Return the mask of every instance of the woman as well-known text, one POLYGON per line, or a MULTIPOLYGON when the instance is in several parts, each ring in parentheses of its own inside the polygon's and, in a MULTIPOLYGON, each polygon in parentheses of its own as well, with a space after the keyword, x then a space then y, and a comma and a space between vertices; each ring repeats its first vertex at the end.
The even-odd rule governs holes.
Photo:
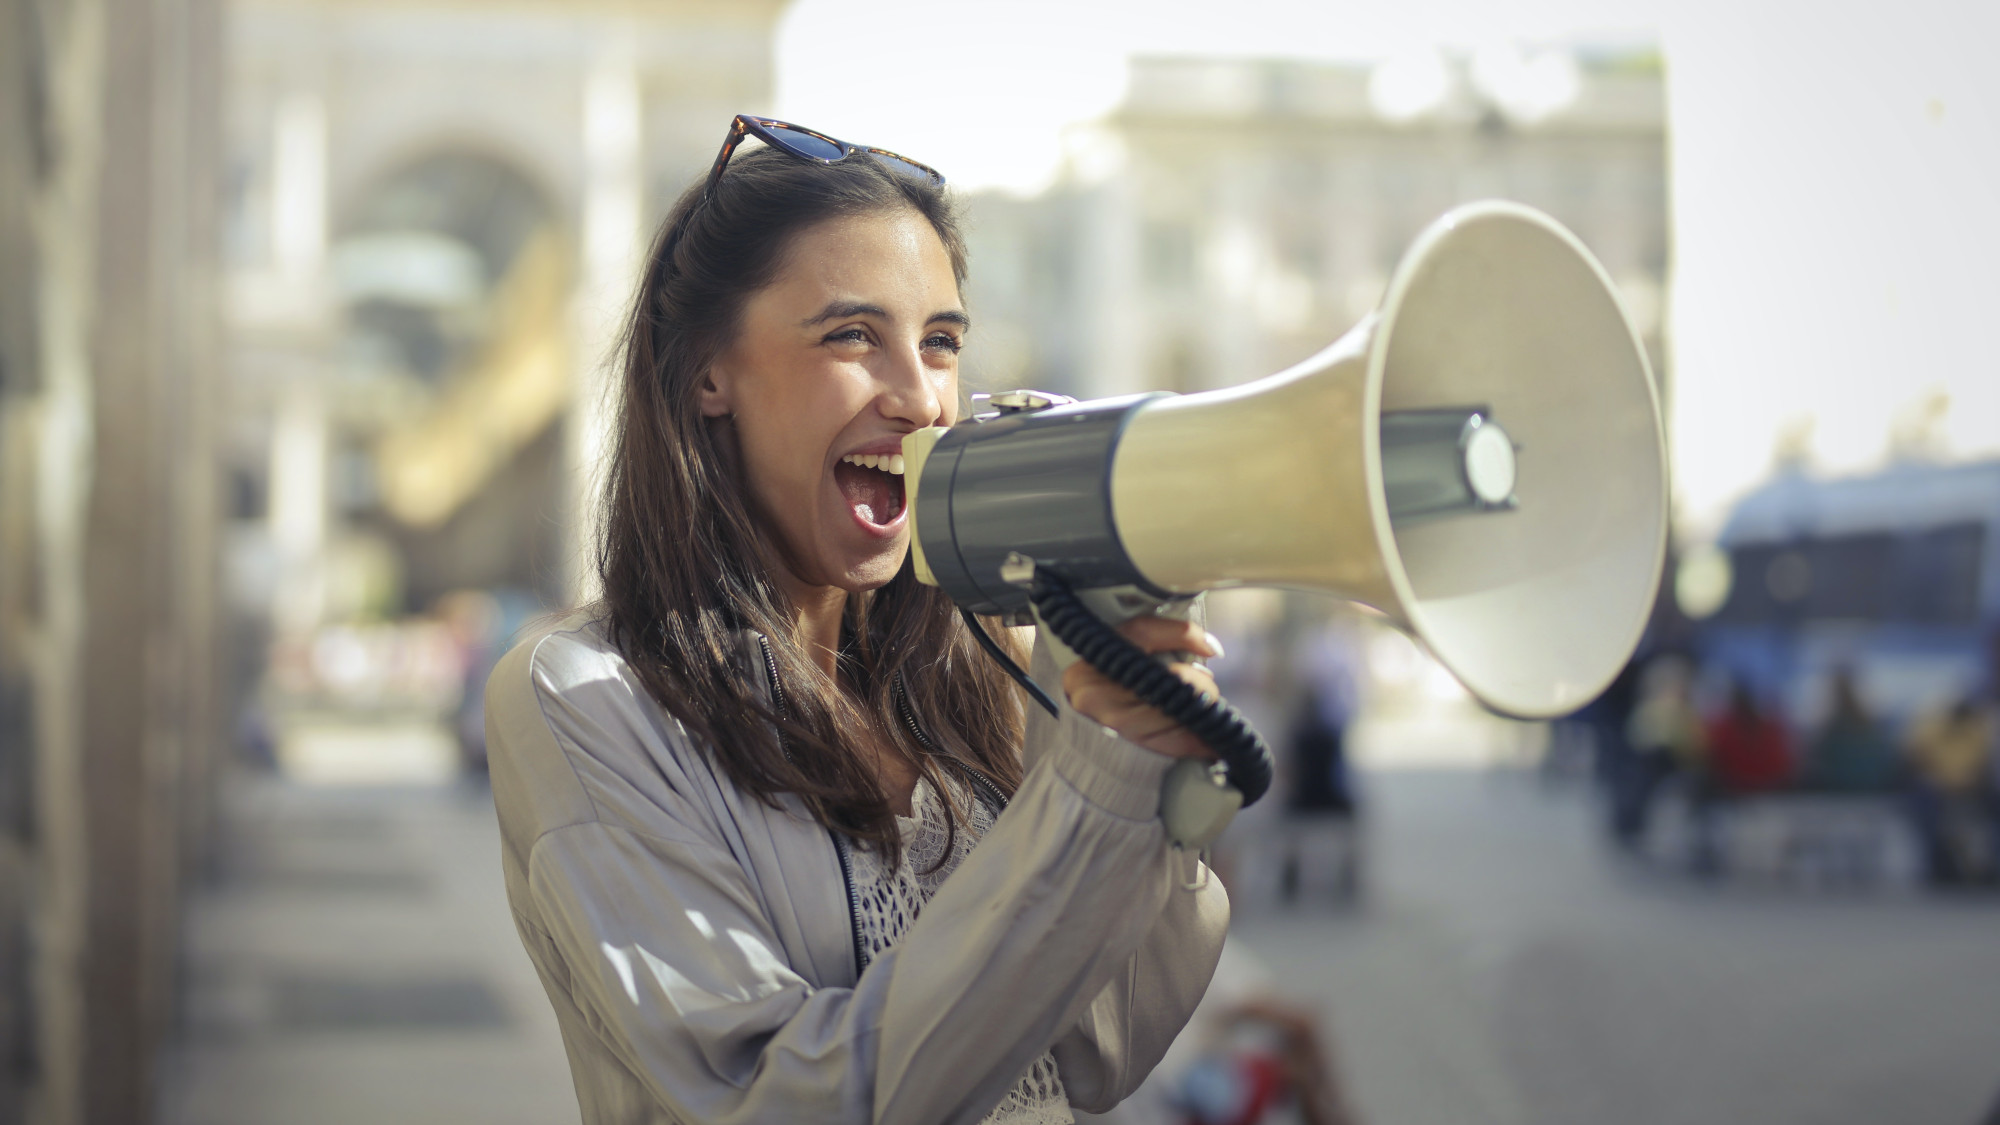
MULTIPOLYGON (((557 1012, 586 1122, 1051 1122, 1115 1104, 1148 1074, 1200 998, 1218 957, 1228 912, 1222 889, 1168 844, 1157 817, 1159 786, 1176 757, 1207 755, 1198 740, 1079 663, 1059 675, 1068 703, 1057 720, 1022 706, 1012 685, 977 648, 943 594, 912 579, 898 450, 901 434, 958 417, 964 249, 940 178, 923 166, 776 123, 739 117, 707 183, 673 208, 645 270, 624 353, 621 417, 609 467, 598 606, 525 639, 498 665, 488 687, 489 746, 507 886, 518 929, 557 1012), (746 130, 772 146, 729 160, 746 130)), ((1146 651, 1220 655, 1209 636, 1184 622, 1147 618, 1125 630, 1146 651)), ((1038 645, 1033 671, 1047 685, 1059 677, 1038 645)), ((1192 683, 1213 688, 1203 668, 1175 665, 1192 683)))

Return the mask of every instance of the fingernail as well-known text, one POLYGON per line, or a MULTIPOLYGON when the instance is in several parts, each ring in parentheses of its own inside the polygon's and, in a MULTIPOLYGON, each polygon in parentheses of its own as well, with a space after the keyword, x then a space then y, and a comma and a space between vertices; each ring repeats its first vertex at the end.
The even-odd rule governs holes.
POLYGON ((1211 632, 1203 631, 1208 647, 1212 650, 1210 658, 1221 658, 1226 655, 1224 647, 1220 639, 1211 632))

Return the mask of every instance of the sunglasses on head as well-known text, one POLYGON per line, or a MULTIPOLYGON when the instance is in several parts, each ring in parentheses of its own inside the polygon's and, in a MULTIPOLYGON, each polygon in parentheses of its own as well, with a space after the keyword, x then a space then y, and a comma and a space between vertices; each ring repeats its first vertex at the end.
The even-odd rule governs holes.
POLYGON ((705 185, 701 198, 704 203, 714 189, 731 157, 746 136, 755 136, 766 144, 798 158, 825 164, 832 164, 858 153, 872 157, 892 171, 941 187, 945 178, 933 168, 884 149, 852 144, 788 122, 739 113, 734 119, 705 185))

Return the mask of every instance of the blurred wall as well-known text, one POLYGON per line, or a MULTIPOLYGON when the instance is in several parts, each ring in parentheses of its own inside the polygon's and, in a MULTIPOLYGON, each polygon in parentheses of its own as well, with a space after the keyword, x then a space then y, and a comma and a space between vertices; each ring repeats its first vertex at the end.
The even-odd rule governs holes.
POLYGON ((385 3, 374 0, 235 0, 229 5, 224 260, 231 406, 226 457, 245 501, 231 513, 230 574, 243 574, 233 610, 284 638, 345 621, 423 613, 446 590, 504 588, 551 607, 586 599, 592 587, 589 529, 606 424, 607 363, 653 227, 689 180, 705 171, 735 112, 767 110, 779 0, 651 0, 647 2, 385 3))
POLYGON ((991 192, 972 196, 972 301, 980 330, 969 360, 977 377, 990 384, 1041 385, 1080 394, 1113 394, 1155 388, 1190 392, 1269 375, 1320 350, 1375 308, 1398 261, 1420 230, 1457 203, 1496 197, 1519 200, 1551 213, 1590 246, 1622 291, 1659 377, 1666 384, 1662 302, 1669 262, 1665 96, 1658 52, 1640 49, 1545 56, 1561 66, 1556 98, 1523 106, 1478 57, 1436 57, 1410 104, 1400 104, 1395 63, 1372 66, 1293 60, 1175 57, 1136 57, 1124 102, 1107 118, 1073 134, 1065 176, 1050 190, 1027 200, 991 192))
POLYGON ((170 1007, 177 887, 201 837, 215 724, 216 334, 213 302, 220 11, 211 0, 5 0, 0 3, 0 1119, 55 1123, 143 1121, 150 1110, 153 1050, 170 1007))
POLYGON ((499 4, 362 0, 229 0, 224 109, 222 263, 227 399, 222 449, 232 500, 225 528, 228 619, 241 656, 230 675, 231 710, 246 738, 294 776, 320 723, 431 723, 370 694, 399 673, 367 661, 363 676, 331 659, 360 630, 393 654, 470 595, 510 607, 492 620, 498 647, 523 616, 589 599, 594 583, 591 526, 606 435, 614 347, 652 231, 685 186, 705 173, 734 113, 767 111, 780 0, 528 0, 499 4))

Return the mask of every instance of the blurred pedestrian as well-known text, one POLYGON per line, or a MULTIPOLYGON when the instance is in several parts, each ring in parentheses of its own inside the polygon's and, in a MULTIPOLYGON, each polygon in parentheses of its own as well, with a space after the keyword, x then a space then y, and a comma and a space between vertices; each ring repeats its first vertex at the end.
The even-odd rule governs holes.
POLYGON ((1592 764, 1595 776, 1601 785, 1615 786, 1630 766, 1633 749, 1627 740, 1627 733, 1632 715, 1640 699, 1640 681, 1645 662, 1636 654, 1625 663, 1601 693, 1572 717, 1584 725, 1592 748, 1592 764))
POLYGON ((1988 875, 1991 845, 1987 838, 1993 795, 1989 787, 1996 726, 1994 707, 1970 692, 1945 709, 1919 718, 1905 740, 1912 777, 1910 804, 1916 828, 1923 843, 1927 876, 1938 885, 1953 884, 1988 875))
POLYGON ((1693 775, 1701 766, 1706 746, 1703 726, 1692 699, 1692 670, 1686 658, 1669 652, 1649 661, 1640 677, 1639 700, 1626 727, 1625 740, 1631 751, 1628 773, 1613 787, 1611 824, 1614 840, 1628 848, 1640 846, 1648 830, 1653 799, 1660 786, 1675 775, 1693 775))
POLYGON ((1748 682, 1740 678, 1733 682, 1727 707, 1706 725, 1704 767, 1709 788, 1720 797, 1739 797, 1782 789, 1794 779, 1794 759, 1789 732, 1779 719, 1765 712, 1748 682))
POLYGON ((1300 891, 1303 862, 1312 848, 1330 851, 1337 866, 1335 893, 1344 901, 1359 895, 1361 871, 1356 825, 1360 808, 1346 747, 1346 728, 1349 722, 1351 689, 1323 682, 1311 682, 1301 691, 1285 741, 1287 787, 1284 796, 1285 819, 1280 828, 1280 898, 1286 902, 1295 901, 1300 891))
POLYGON ((1728 704, 1704 726, 1702 767, 1693 786, 1693 869, 1700 875, 1718 874, 1722 866, 1717 836, 1721 814, 1730 804, 1743 798, 1780 790, 1793 780, 1794 766, 1789 732, 1779 720, 1765 712, 1748 682, 1740 677, 1733 679, 1728 704))
POLYGON ((463 685, 453 723, 465 767, 479 774, 487 770, 484 712, 485 684, 504 648, 503 613, 499 600, 489 591, 468 589, 453 591, 438 598, 432 614, 445 625, 459 656, 463 685))
MULTIPOLYGON (((910 564, 902 437, 958 420, 964 244, 941 178, 918 164, 777 123, 739 116, 706 181, 682 194, 653 245, 628 325, 598 558, 601 603, 530 632, 497 666, 486 693, 487 743, 512 918, 556 1013, 587 1125, 651 1122, 1055 1122, 1120 1101, 1148 1074, 1202 997, 1227 930, 1228 898, 1195 857, 1173 846, 1159 818, 1161 786, 1178 758, 1213 760, 1202 740, 1079 661, 1060 671, 1048 646, 1036 645, 1034 673, 1065 699, 1055 716, 1029 706, 943 591, 917 582, 910 564), (751 131, 767 145, 730 159, 751 131)), ((1144 652, 1220 656, 1214 640, 1192 623, 1145 615, 1120 630, 1144 652)), ((1206 669, 1178 661, 1172 671, 1203 692, 1215 690, 1206 669)), ((993 621, 991 643, 1030 657, 993 621)))
POLYGON ((1837 793, 1890 792, 1897 782, 1899 770, 1894 744, 1885 729, 1869 712, 1861 698, 1853 669, 1843 666, 1832 674, 1832 711, 1810 741, 1804 769, 1804 784, 1814 789, 1837 793))

